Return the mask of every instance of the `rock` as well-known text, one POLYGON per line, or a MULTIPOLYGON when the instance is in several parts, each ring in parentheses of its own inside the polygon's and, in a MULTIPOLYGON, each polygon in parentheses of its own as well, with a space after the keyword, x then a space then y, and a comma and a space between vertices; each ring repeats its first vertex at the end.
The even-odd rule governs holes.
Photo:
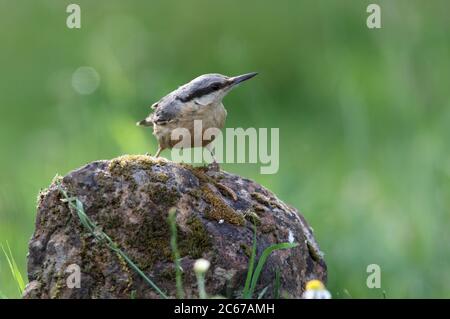
MULTIPOLYGON (((62 188, 82 202, 87 215, 165 292, 172 297, 176 297, 175 272, 170 243, 170 231, 168 223, 168 211, 175 206, 177 211, 178 244, 183 272, 183 282, 186 298, 198 298, 196 278, 192 268, 196 259, 203 257, 211 262, 211 267, 206 275, 206 290, 209 295, 219 295, 229 298, 240 297, 245 281, 253 239, 253 222, 257 230, 257 259, 265 248, 275 243, 288 242, 298 242, 298 247, 273 252, 264 267, 257 286, 256 293, 268 286, 264 298, 273 297, 275 273, 279 270, 282 296, 290 298, 300 298, 306 281, 315 278, 326 281, 326 266, 311 229, 297 210, 285 204, 269 191, 253 181, 225 172, 209 171, 205 168, 173 163, 163 159, 138 155, 124 156, 108 161, 96 161, 70 173, 60 181, 62 188)), ((29 283, 24 294, 24 298, 148 298, 159 298, 158 294, 121 258, 105 244, 95 239, 81 223, 75 211, 70 210, 55 182, 39 195, 36 223, 33 236, 29 243, 28 270, 29 283), (66 281, 71 274, 67 267, 74 264, 78 265, 81 272, 79 288, 69 288, 66 281)))

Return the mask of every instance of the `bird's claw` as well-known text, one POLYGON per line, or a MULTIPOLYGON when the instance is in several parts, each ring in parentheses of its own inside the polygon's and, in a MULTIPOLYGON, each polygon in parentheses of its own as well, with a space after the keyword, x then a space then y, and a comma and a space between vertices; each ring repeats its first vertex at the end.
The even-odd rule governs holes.
POLYGON ((218 163, 214 161, 214 162, 211 163, 207 165, 207 169, 211 171, 216 171, 216 172, 220 171, 220 168, 218 163))

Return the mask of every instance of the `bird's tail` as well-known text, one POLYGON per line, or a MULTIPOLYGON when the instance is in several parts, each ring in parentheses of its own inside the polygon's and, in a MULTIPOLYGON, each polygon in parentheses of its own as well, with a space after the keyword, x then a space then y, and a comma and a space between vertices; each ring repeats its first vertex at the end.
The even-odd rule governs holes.
POLYGON ((136 123, 137 126, 152 126, 153 124, 150 120, 146 119, 142 120, 136 123))

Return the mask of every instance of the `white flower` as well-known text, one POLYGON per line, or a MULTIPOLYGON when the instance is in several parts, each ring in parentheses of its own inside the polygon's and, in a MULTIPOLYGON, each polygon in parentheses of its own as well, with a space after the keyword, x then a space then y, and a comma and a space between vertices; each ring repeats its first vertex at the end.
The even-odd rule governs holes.
POLYGON ((326 288, 322 282, 318 280, 311 280, 306 284, 306 288, 305 291, 302 296, 303 299, 331 299, 331 294, 326 288))
POLYGON ((331 299, 331 295, 329 291, 325 289, 326 290, 313 290, 305 291, 302 296, 303 299, 331 299))
POLYGON ((206 273, 210 266, 210 262, 207 260, 202 258, 197 260, 196 260, 194 264, 194 271, 197 273, 202 273, 200 274, 206 273))

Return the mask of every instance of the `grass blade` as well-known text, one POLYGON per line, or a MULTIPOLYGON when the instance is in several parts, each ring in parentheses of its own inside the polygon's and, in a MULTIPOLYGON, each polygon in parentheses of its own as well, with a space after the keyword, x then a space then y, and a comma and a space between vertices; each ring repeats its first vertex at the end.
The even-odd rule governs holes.
POLYGON ((180 255, 178 249, 177 242, 177 238, 176 215, 176 209, 174 208, 169 211, 169 217, 168 217, 171 233, 171 238, 170 242, 175 266, 176 277, 177 299, 184 299, 184 293, 182 279, 182 269, 180 263, 180 255))
POLYGON ((260 258, 253 274, 250 288, 249 295, 252 296, 254 292, 261 272, 267 260, 267 259, 273 251, 284 249, 294 248, 295 247, 299 245, 296 243, 278 243, 280 244, 275 244, 268 247, 264 250, 260 258))
POLYGON ((251 298, 250 289, 251 282, 253 274, 254 265, 256 256, 257 242, 257 232, 256 227, 257 226, 253 225, 254 229, 253 240, 252 250, 249 262, 248 270, 244 288, 242 295, 244 299, 248 299, 251 298))
POLYGON ((25 282, 13 256, 8 240, 6 243, 7 251, 3 245, 1 245, 1 246, 3 253, 5 256, 9 267, 13 278, 17 286, 20 296, 23 292, 25 288, 25 282))
POLYGON ((265 294, 267 291, 269 287, 270 286, 266 286, 258 295, 257 299, 262 299, 265 294))
POLYGON ((277 268, 275 276, 274 291, 274 299, 279 299, 280 297, 280 269, 277 268))

